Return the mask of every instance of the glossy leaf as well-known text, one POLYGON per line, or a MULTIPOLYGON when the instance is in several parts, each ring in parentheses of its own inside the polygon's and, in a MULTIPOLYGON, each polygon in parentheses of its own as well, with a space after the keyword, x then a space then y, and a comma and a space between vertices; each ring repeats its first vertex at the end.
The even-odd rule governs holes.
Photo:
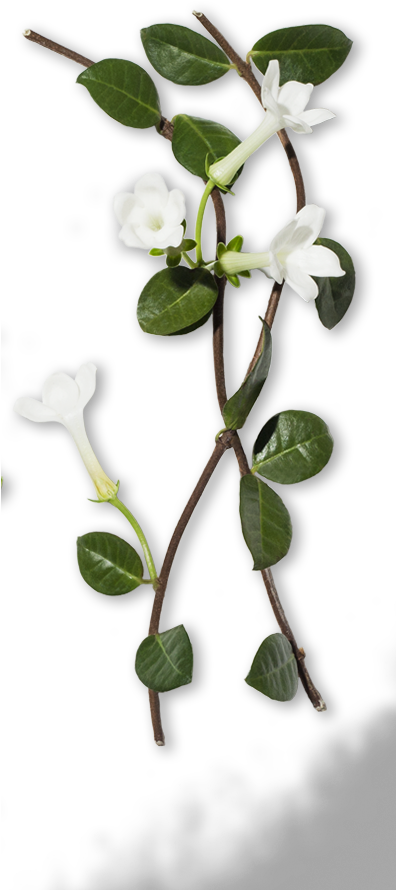
POLYGON ((119 595, 127 593, 140 585, 143 575, 143 567, 141 559, 135 550, 127 542, 112 533, 93 532, 77 538, 77 555, 80 572, 85 581, 95 590, 107 595, 119 595))
POLYGON ((146 332, 158 335, 167 335, 181 331, 185 328, 195 324, 211 311, 218 295, 217 287, 213 277, 208 271, 202 268, 192 270, 182 266, 175 268, 168 268, 159 272, 150 279, 143 290, 138 301, 137 315, 140 326, 146 332))
POLYGON ((270 698, 279 701, 291 701, 296 694, 298 686, 298 672, 297 663, 290 643, 282 633, 276 633, 267 637, 260 646, 255 656, 249 673, 245 681, 249 685, 270 698))
POLYGON ((173 119, 174 128, 172 142, 172 149, 177 161, 190 172, 203 179, 207 179, 205 162, 207 157, 210 164, 230 153, 240 142, 239 138, 227 128, 216 122, 183 114, 178 114, 173 119))
POLYGON ((292 535, 292 528, 289 514, 280 497, 265 483, 254 476, 249 474, 242 477, 240 484, 240 512, 243 536, 254 560, 254 570, 262 570, 273 565, 285 556, 289 549, 292 535))
POLYGON ((165 692, 190 683, 192 679, 193 667, 193 653, 191 643, 183 624, 172 629, 158 634, 148 636, 139 646, 136 656, 135 670, 142 683, 152 690, 159 692, 165 692))
POLYGON ((88 90, 95 102, 111 117, 126 126, 138 128, 146 128, 158 124, 161 118, 160 104, 158 94, 154 83, 146 71, 133 62, 119 59, 106 59, 91 66, 81 73, 77 79, 77 83, 83 84, 88 90))
POLYGON ((320 320, 326 328, 331 329, 343 318, 352 300, 355 287, 355 271, 351 257, 339 243, 329 239, 319 238, 315 243, 330 249, 337 254, 342 268, 346 274, 341 277, 333 277, 315 278, 319 288, 319 294, 315 301, 320 320))
POLYGON ((179 330, 173 332, 168 336, 175 336, 187 334, 192 332, 196 330, 202 326, 208 321, 212 314, 212 309, 204 316, 193 324, 179 330))
POLYGON ((141 38, 146 54, 156 71, 169 80, 182 85, 196 85, 205 84, 221 77, 230 70, 231 64, 223 51, 207 38, 186 27, 172 24, 158 24, 141 30, 141 38))
POLYGON ((226 403, 223 410, 223 416, 227 429, 238 429, 243 426, 252 408, 260 394, 269 372, 272 351, 271 334, 269 327, 263 321, 263 343, 261 352, 252 370, 249 374, 240 388, 226 403))
POLYGON ((268 479, 285 484, 297 483, 313 476, 320 472, 329 460, 333 449, 333 442, 326 424, 320 417, 309 412, 294 410, 289 410, 280 413, 271 418, 262 429, 254 445, 252 472, 256 472, 268 479))
POLYGON ((344 62, 352 46, 352 42, 341 30, 325 25, 305 25, 277 30, 266 35, 257 41, 249 55, 261 72, 265 73, 270 60, 277 59, 280 64, 280 84, 290 81, 298 81, 304 83, 320 84, 332 75, 344 62))

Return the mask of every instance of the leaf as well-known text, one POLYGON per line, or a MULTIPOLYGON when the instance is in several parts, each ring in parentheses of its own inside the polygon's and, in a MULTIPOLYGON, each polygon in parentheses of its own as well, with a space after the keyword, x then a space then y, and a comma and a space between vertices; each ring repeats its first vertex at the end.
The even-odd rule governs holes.
POLYGON ((314 277, 320 290, 315 302, 320 319, 325 328, 332 329, 343 318, 352 300, 355 287, 355 271, 351 257, 339 243, 329 239, 320 238, 314 243, 329 248, 337 254, 342 268, 346 274, 341 277, 314 277))
POLYGON ((285 556, 289 549, 292 535, 292 528, 289 514, 281 499, 268 485, 252 475, 248 474, 242 477, 240 483, 240 512, 243 536, 254 560, 253 570, 262 570, 273 565, 285 556))
POLYGON ((180 331, 196 323, 211 311, 218 295, 217 287, 213 277, 208 271, 202 268, 192 270, 183 266, 175 268, 167 268, 155 274, 145 286, 138 301, 137 314, 140 327, 146 332, 158 335, 166 335, 180 331))
POLYGON ((270 60, 277 59, 280 64, 280 85, 292 80, 304 83, 320 84, 328 78, 343 64, 352 46, 352 42, 341 30, 325 25, 305 25, 281 29, 270 33, 257 41, 249 55, 261 72, 265 73, 270 60))
POLYGON ((190 683, 192 679, 193 667, 193 653, 191 643, 183 624, 172 629, 158 634, 148 636, 139 646, 136 656, 135 670, 142 683, 152 690, 159 692, 165 692, 190 683))
POLYGON ((143 575, 143 567, 141 559, 135 550, 127 542, 112 533, 93 532, 77 538, 77 555, 80 572, 85 581, 96 591, 109 595, 119 595, 127 593, 140 585, 143 575))
POLYGON ((119 59, 106 59, 91 66, 81 73, 77 79, 77 83, 83 84, 88 90, 95 102, 111 117, 126 126, 140 128, 146 128, 158 124, 161 118, 161 112, 158 94, 154 83, 146 71, 133 62, 119 59))
POLYGON ((179 330, 173 332, 168 336, 174 336, 187 334, 192 332, 204 325, 208 321, 212 314, 212 309, 204 316, 193 324, 179 330))
POLYGON ((238 429, 243 426, 252 408, 260 394, 264 384, 268 375, 271 359, 272 346, 270 329, 264 321, 263 324, 263 342, 261 352, 252 370, 248 375, 240 388, 226 403, 223 410, 223 416, 227 429, 238 429))
POLYGON ((223 76, 231 68, 231 64, 223 51, 205 37, 185 27, 172 24, 158 24, 141 30, 141 38, 146 54, 156 71, 169 80, 182 85, 201 85, 215 80, 223 76))
POLYGON ((326 424, 321 418, 310 412, 294 410, 289 410, 280 413, 271 418, 262 429, 254 445, 252 471, 273 481, 285 484, 297 483, 313 476, 320 472, 329 460, 333 449, 333 441, 326 424))
POLYGON ((291 701, 296 694, 298 686, 298 672, 297 663, 290 643, 282 633, 276 633, 267 637, 260 646, 255 656, 249 673, 245 680, 246 683, 270 698, 279 701, 291 701))
MULTIPOLYGON (((207 156, 209 165, 228 154, 241 143, 239 138, 227 128, 216 122, 183 114, 178 114, 173 119, 174 128, 172 142, 172 149, 177 161, 190 172, 206 180, 207 176, 205 163, 207 156)), ((239 170, 235 179, 240 175, 239 170)))

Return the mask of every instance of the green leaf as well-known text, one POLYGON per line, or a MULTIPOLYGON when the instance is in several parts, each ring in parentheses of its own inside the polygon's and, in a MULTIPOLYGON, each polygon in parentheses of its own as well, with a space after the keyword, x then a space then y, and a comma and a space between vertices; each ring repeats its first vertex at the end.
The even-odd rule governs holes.
POLYGON ((173 255, 172 254, 168 254, 166 260, 166 264, 169 268, 173 268, 178 266, 180 264, 182 257, 181 253, 177 253, 173 255))
POLYGON ((162 249, 153 248, 149 251, 149 255, 157 257, 157 256, 161 256, 164 255, 165 251, 162 249))
POLYGON ((140 327, 146 332, 158 335, 166 335, 181 331, 185 328, 193 325, 205 316, 213 307, 218 295, 217 287, 213 277, 207 270, 201 268, 192 270, 182 266, 173 269, 169 268, 162 270, 152 277, 143 289, 138 302, 137 315, 140 327))
POLYGON ((183 624, 172 629, 158 634, 148 636, 139 646, 136 656, 135 670, 142 683, 152 690, 159 692, 165 692, 190 683, 192 679, 193 667, 193 653, 191 643, 183 624))
POLYGON ((174 128, 172 142, 172 149, 177 161, 190 172, 203 179, 207 179, 205 162, 208 155, 208 165, 230 153, 240 142, 239 138, 227 128, 216 122, 183 114, 178 114, 173 119, 174 128))
POLYGON ((278 59, 280 66, 280 85, 292 80, 304 83, 320 84, 332 75, 344 62, 352 46, 352 41, 341 31, 330 26, 322 25, 305 25, 277 30, 266 35, 257 41, 249 55, 261 72, 265 73, 270 60, 278 59))
POLYGON ((135 550, 127 542, 112 533, 93 532, 77 538, 77 555, 80 572, 85 581, 98 592, 109 595, 119 595, 127 593, 140 585, 143 577, 143 567, 141 559, 135 550))
POLYGON ((279 701, 291 701, 296 694, 298 686, 298 672, 297 663, 290 643, 285 636, 280 633, 276 633, 267 637, 260 646, 255 656, 249 673, 244 682, 270 698, 279 701))
POLYGON ((273 565, 285 556, 289 549, 292 535, 292 528, 289 514, 280 497, 265 483, 254 476, 249 474, 242 477, 240 484, 240 512, 243 536, 254 560, 254 570, 262 570, 273 565))
POLYGON ((223 416, 227 429, 238 429, 243 426, 252 408, 260 394, 268 374, 271 360, 272 346, 270 329, 264 321, 263 324, 263 342, 261 352, 253 368, 238 391, 226 402, 223 411, 223 416))
POLYGON ((320 472, 329 460, 333 449, 333 442, 326 424, 321 418, 310 412, 294 410, 289 410, 280 413, 271 418, 262 429, 254 445, 252 472, 256 472, 268 479, 285 484, 296 483, 311 477, 320 472))
POLYGON ((133 62, 119 59, 106 59, 91 66, 81 73, 77 79, 77 83, 83 84, 88 90, 95 102, 111 117, 126 126, 140 128, 146 128, 158 124, 161 118, 161 112, 158 94, 154 83, 146 71, 133 62))
POLYGON ((341 277, 314 277, 319 287, 319 294, 315 301, 320 320, 326 328, 331 329, 343 318, 352 300, 355 287, 355 271, 351 257, 339 243, 329 239, 320 238, 314 243, 329 248, 337 254, 342 268, 346 274, 341 277))
POLYGON ((208 321, 212 314, 212 309, 204 316, 193 324, 179 330, 173 332, 168 336, 175 336, 187 334, 192 332, 196 330, 202 326, 208 321))
POLYGON ((201 85, 215 80, 223 76, 231 68, 231 64, 223 51, 205 37, 183 26, 171 24, 158 24, 141 30, 141 38, 146 54, 156 71, 169 80, 182 85, 201 85))

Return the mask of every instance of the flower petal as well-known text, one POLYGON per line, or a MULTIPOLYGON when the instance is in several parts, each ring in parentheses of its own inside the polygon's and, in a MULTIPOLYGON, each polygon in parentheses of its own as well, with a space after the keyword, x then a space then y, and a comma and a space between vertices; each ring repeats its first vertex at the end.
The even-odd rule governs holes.
POLYGON ((285 113, 289 113, 294 116, 299 116, 308 103, 313 89, 313 83, 308 83, 304 84, 296 81, 288 81, 279 90, 278 102, 284 109, 285 113))
POLYGON ((185 199, 181 190, 178 189, 174 189, 169 192, 168 202, 163 210, 163 215, 164 223, 172 226, 180 224, 185 217, 186 213, 185 199))
POLYGON ((315 125, 333 118, 337 115, 326 109, 320 108, 318 109, 313 109, 306 111, 304 111, 299 114, 299 118, 306 123, 311 127, 315 125))
POLYGON ((80 367, 76 375, 75 380, 79 389, 78 409, 83 409, 93 395, 96 387, 96 366, 92 363, 86 363, 80 367))
POLYGON ((294 132, 302 134, 311 133, 312 131, 311 127, 300 117, 295 117, 289 114, 283 114, 284 127, 290 127, 294 132))
POLYGON ((122 227, 119 233, 119 237, 123 242, 126 246, 131 247, 141 248, 145 249, 147 245, 143 243, 137 235, 134 228, 131 224, 127 223, 122 227))
POLYGON ((154 233, 156 238, 155 246, 159 248, 174 247, 179 247, 184 237, 184 229, 182 225, 176 226, 166 225, 156 233, 154 233))
MULTIPOLYGON (((276 120, 282 120, 281 112, 278 104, 271 94, 270 90, 266 89, 262 89, 261 97, 263 106, 266 111, 272 113, 276 120)), ((279 128, 282 128, 283 123, 280 123, 279 128)))
POLYGON ((286 283, 301 296, 304 300, 308 302, 315 299, 318 294, 318 286, 314 280, 296 264, 288 261, 285 278, 286 283))
POLYGON ((141 200, 151 213, 156 213, 162 210, 166 205, 168 198, 168 189, 162 176, 157 173, 148 173, 141 177, 136 184, 134 190, 135 196, 141 200))
POLYGON ((262 104, 265 105, 263 98, 263 92, 268 89, 273 98, 277 101, 279 89, 279 79, 280 75, 279 62, 278 60, 271 60, 268 64, 262 83, 262 104))
POLYGON ((302 208, 296 215, 295 219, 300 236, 304 235, 302 242, 300 239, 299 247, 309 248, 317 239, 323 226, 325 215, 325 210, 314 204, 309 204, 302 208))
POLYGON ((282 249, 287 249, 289 245, 292 247, 294 246, 294 236, 297 226, 296 217, 274 237, 270 245, 270 250, 275 254, 282 249))
POLYGON ((43 402, 33 398, 27 397, 18 398, 14 405, 14 410, 22 416, 30 420, 38 422, 53 421, 59 420, 56 411, 46 405, 43 404, 43 402))
POLYGON ((136 197, 132 194, 123 192, 115 196, 113 204, 115 214, 119 223, 123 226, 125 224, 136 203, 136 197))
POLYGON ((78 385, 73 378, 63 372, 52 374, 45 382, 43 388, 43 404, 53 409, 56 413, 62 417, 66 415, 77 407, 80 393, 78 385))
POLYGON ((320 245, 313 245, 307 249, 296 252, 293 256, 293 261, 298 260, 299 267, 304 271, 311 275, 318 277, 342 277, 345 273, 341 267, 339 259, 335 252, 330 249, 320 245))

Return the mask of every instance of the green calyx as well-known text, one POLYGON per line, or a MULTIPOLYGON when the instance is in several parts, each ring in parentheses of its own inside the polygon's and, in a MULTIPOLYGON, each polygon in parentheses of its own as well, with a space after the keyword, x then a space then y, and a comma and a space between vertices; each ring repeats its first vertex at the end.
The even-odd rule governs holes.
POLYGON ((251 275, 250 271, 246 270, 241 271, 237 274, 229 274, 222 268, 221 259, 225 252, 234 251, 232 252, 240 253, 243 245, 243 238, 241 235, 237 235, 226 245, 222 241, 217 246, 217 256, 218 260, 214 267, 215 274, 219 277, 225 275, 230 284, 235 287, 240 287, 239 275, 250 279, 251 275))

